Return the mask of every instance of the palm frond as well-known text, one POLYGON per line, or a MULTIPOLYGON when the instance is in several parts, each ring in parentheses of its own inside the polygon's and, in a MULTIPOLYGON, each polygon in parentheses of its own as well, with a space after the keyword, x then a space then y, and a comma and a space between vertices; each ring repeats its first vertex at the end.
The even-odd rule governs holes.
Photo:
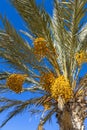
POLYGON ((66 3, 66 0, 59 1, 55 0, 54 16, 53 19, 55 20, 54 23, 54 30, 56 37, 57 42, 58 40, 58 44, 64 48, 67 47, 70 51, 70 48, 75 50, 76 47, 77 49, 78 43, 79 42, 75 43, 75 42, 79 40, 77 40, 78 34, 79 33, 81 29, 80 25, 81 21, 84 17, 86 15, 86 11, 87 11, 85 7, 84 9, 84 7, 87 2, 86 0, 82 1, 77 2, 79 1, 76 0, 72 1, 67 1, 66 3))
POLYGON ((10 74, 9 72, 2 72, 4 73, 0 73, 0 80, 6 79, 10 74))
POLYGON ((8 116, 7 115, 7 119, 5 119, 0 127, 3 127, 11 118, 15 116, 21 112, 22 112, 22 109, 24 108, 22 108, 18 106, 18 107, 15 108, 14 111, 10 112, 8 116))
POLYGON ((0 45, 1 49, 0 50, 0 55, 5 58, 9 60, 11 62, 16 66, 18 67, 18 65, 20 69, 26 71, 24 72, 29 72, 29 70, 27 68, 26 64, 24 64, 24 62, 27 63, 29 59, 29 62, 30 63, 34 63, 35 60, 34 60, 35 59, 29 47, 24 41, 22 38, 10 24, 6 19, 4 24, 5 26, 5 31, 7 32, 0 33, 0 42, 1 40, 0 45), (33 62, 31 61, 30 61, 32 58, 33 60, 33 62), (30 56, 33 58, 28 57, 30 56), (3 52, 4 49, 4 54, 3 52))
POLYGON ((1 84, 0 85, 0 94, 7 93, 8 91, 11 92, 11 90, 8 90, 10 89, 6 87, 8 86, 1 84))
POLYGON ((11 3, 16 7, 20 14, 26 22, 29 28, 34 35, 38 37, 44 36, 46 37, 50 36, 49 33, 50 33, 48 29, 48 27, 51 21, 50 22, 50 18, 49 15, 45 12, 44 8, 43 10, 40 10, 40 8, 36 6, 36 4, 35 0, 29 0, 31 1, 25 0, 26 1, 20 0, 22 1, 18 0, 10 0, 11 3))
MULTIPOLYGON (((53 29, 55 36, 57 42, 56 45, 57 47, 57 44, 61 47, 66 48, 70 50, 69 45, 70 47, 71 42, 70 44, 70 40, 71 36, 69 32, 66 31, 70 31, 68 29, 64 28, 65 22, 64 20, 68 20, 64 18, 64 14, 67 13, 65 11, 66 7, 65 9, 64 4, 63 2, 58 2, 60 1, 55 0, 54 6, 53 17, 53 29)), ((65 5, 70 4, 72 4, 70 2, 66 2, 67 4, 65 5)), ((68 18, 70 18, 69 15, 68 18)))
MULTIPOLYGON (((43 113, 42 112, 41 110, 36 110, 36 109, 35 104, 38 108, 38 106, 44 105, 43 104, 48 97, 48 96, 45 95, 37 98, 36 97, 34 98, 32 98, 28 100, 24 101, 17 100, 13 100, 6 98, 1 98, 0 101, 1 102, 0 113, 1 113, 9 109, 14 108, 12 110, 8 112, 7 118, 2 122, 1 127, 2 127, 12 118, 18 114, 19 114, 25 110, 28 109, 29 112, 35 114, 39 112, 39 113, 43 113), (35 108, 34 109, 32 108, 31 110, 31 106, 34 106, 35 108), (3 104, 4 102, 4 106, 3 104)), ((49 119, 49 121, 53 113, 55 113, 54 107, 53 109, 49 111, 45 118, 42 120, 44 121, 43 124, 49 119)))
POLYGON ((10 64, 11 62, 13 66, 14 65, 17 68, 25 73, 30 74, 28 73, 34 74, 34 72, 32 72, 29 68, 29 67, 32 63, 33 65, 37 64, 38 66, 38 62, 35 57, 31 49, 27 43, 26 45, 26 43, 18 33, 10 24, 6 18, 5 20, 2 21, 4 21, 5 31, 5 32, 0 31, 0 56, 8 60, 10 64), (4 54, 3 52, 4 50, 4 54), (28 67, 27 65, 28 63, 28 67))
MULTIPOLYGON (((6 59, 7 61, 8 59, 8 64, 12 63, 11 64, 12 66, 18 70, 22 71, 23 73, 27 73, 29 75, 34 76, 38 76, 35 72, 34 74, 34 69, 38 69, 38 71, 42 71, 44 67, 46 69, 45 67, 40 65, 36 57, 33 52, 31 46, 30 48, 29 43, 27 44, 22 38, 19 34, 14 28, 15 27, 12 27, 8 20, 5 18, 6 19, 2 19, 5 29, 4 31, 0 31, 0 48, 1 46, 0 52, 0 56, 6 59), (4 50, 4 54, 3 52, 4 50)), ((51 58, 49 57, 48 56, 49 61, 54 67, 57 72, 59 70, 57 70, 58 68, 56 59, 55 61, 55 56, 54 54, 51 58)), ((51 50, 53 49, 54 51, 54 48, 52 44, 52 42, 48 42, 50 43, 49 45, 49 49, 51 50)), ((34 81, 33 78, 32 80, 34 81)), ((28 79, 29 81, 29 78, 28 79)))
POLYGON ((48 46, 49 49, 51 53, 51 58, 48 54, 47 57, 53 66, 57 68, 56 70, 58 74, 59 73, 58 70, 58 65, 56 59, 56 54, 54 52, 53 37, 51 25, 52 24, 50 16, 48 15, 44 9, 44 8, 42 9, 36 6, 35 0, 33 0, 27 1, 29 0, 23 1, 16 0, 11 0, 12 4, 16 7, 20 14, 24 19, 27 23, 29 29, 30 29, 32 33, 33 34, 25 33, 28 34, 29 37, 33 39, 36 37, 44 37, 46 39, 48 46), (33 35, 31 34, 35 35, 35 37, 31 36, 33 35), (26 9, 23 9, 24 8, 26 9))
MULTIPOLYGON (((78 87, 77 89, 77 93, 79 90, 86 90, 87 92, 87 75, 86 75, 82 78, 81 79, 77 87, 78 87)), ((85 96, 85 95, 84 94, 84 96, 85 96)))
POLYGON ((42 113, 42 110, 36 109, 32 109, 29 111, 31 114, 32 117, 34 114, 38 114, 42 113))
POLYGON ((80 50, 87 50, 87 44, 86 46, 87 42, 87 24, 85 24, 82 28, 79 34, 79 40, 80 42, 77 49, 80 50))
MULTIPOLYGON (((60 66, 65 76, 66 74, 72 83, 73 77, 72 79, 74 71, 76 68, 76 63, 74 59, 74 57, 75 53, 79 50, 77 48, 82 45, 80 41, 78 40, 80 29, 81 31, 81 20, 83 19, 86 14, 86 8, 84 8, 84 6, 87 2, 86 0, 77 2, 77 0, 71 1, 70 0, 66 2, 66 0, 59 1, 55 0, 54 4, 53 21, 53 28, 55 40, 55 45, 57 49, 57 51, 59 55, 59 60, 60 66), (65 68, 67 69, 64 69, 65 68)), ((86 45, 86 41, 83 45, 85 47, 86 45)), ((81 46, 80 49, 82 49, 81 46)))
POLYGON ((43 124, 43 125, 49 120, 50 121, 52 117, 52 116, 55 112, 55 109, 54 108, 48 112, 45 117, 41 120, 41 124, 43 124))
POLYGON ((3 104, 0 108, 0 112, 3 112, 11 108, 15 108, 11 110, 13 111, 9 111, 7 117, 3 122, 0 127, 2 127, 12 118, 18 114, 19 114, 28 108, 29 111, 29 107, 33 105, 37 104, 37 103, 40 99, 41 98, 37 98, 33 99, 34 98, 25 101, 15 100, 13 100, 5 98, 1 98, 0 100, 1 104, 5 103, 6 105, 3 106, 3 104))
MULTIPOLYGON (((81 1, 83 0, 54 0, 54 5, 53 18, 50 17, 43 8, 39 8, 36 4, 36 0, 9 0, 16 8, 24 20, 27 26, 28 31, 20 30, 23 34, 29 37, 34 44, 34 47, 31 47, 27 41, 23 39, 19 32, 12 26, 6 18, 0 17, 2 21, 4 26, 4 30, 0 30, 0 57, 5 59, 7 64, 13 65, 11 67, 15 68, 16 73, 18 71, 23 74, 28 74, 27 78, 25 79, 25 83, 27 83, 27 88, 23 87, 22 92, 28 91, 26 92, 36 93, 35 97, 25 101, 16 100, 12 100, 7 98, 0 98, 0 113, 4 112, 9 109, 6 119, 2 122, 1 127, 3 127, 10 119, 19 114, 25 110, 27 110, 33 114, 37 114, 42 113, 41 119, 37 130, 43 130, 43 126, 48 120, 50 121, 53 114, 57 112, 61 115, 61 113, 58 109, 59 100, 55 99, 52 95, 52 89, 51 91, 52 84, 48 85, 46 83, 47 87, 50 87, 49 91, 44 88, 45 81, 43 80, 42 84, 40 81, 42 73, 52 72, 55 78, 59 78, 58 76, 64 75, 64 79, 63 84, 65 83, 65 79, 67 79, 66 85, 68 82, 70 87, 74 86, 73 89, 74 91, 72 95, 73 99, 68 100, 64 105, 65 112, 69 107, 69 112, 72 111, 72 106, 77 113, 79 107, 80 107, 82 116, 87 117, 87 75, 85 76, 79 81, 78 80, 79 73, 82 66, 77 64, 75 57, 75 54, 81 50, 87 51, 87 24, 82 28, 82 21, 85 15, 87 10, 84 6, 87 4, 87 0, 81 1), (35 46, 35 40, 41 38, 45 39, 48 52, 45 56, 42 56, 40 62, 34 52, 35 46), (49 103, 50 109, 46 109, 44 105, 45 103, 49 103), (36 108, 42 106, 44 107, 40 110, 36 108), (43 62, 49 62, 47 66, 43 62), (67 106, 67 104, 70 105, 71 106, 67 106), (52 69, 49 67, 52 66, 52 69)), ((6 79, 12 74, 9 72, 2 72, 0 75, 0 89, 1 95, 9 90, 5 84, 6 79)), ((57 95, 59 99, 60 95, 57 95)), ((56 80, 54 79, 52 83, 56 80)), ((58 83, 56 86, 58 87, 58 83)), ((61 86, 62 82, 61 79, 61 86)))

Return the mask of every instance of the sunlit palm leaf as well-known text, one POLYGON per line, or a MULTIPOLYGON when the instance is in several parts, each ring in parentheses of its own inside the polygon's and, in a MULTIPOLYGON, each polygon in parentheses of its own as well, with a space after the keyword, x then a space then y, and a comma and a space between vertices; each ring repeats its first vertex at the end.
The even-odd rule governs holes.
MULTIPOLYGON (((0 36, 0 47, 1 47, 0 51, 0 55, 8 60, 14 65, 17 67, 19 68, 17 69, 23 70, 26 72, 24 73, 29 73, 29 70, 27 66, 26 65, 27 63, 32 64, 34 64, 34 61, 37 65, 37 62, 30 48, 29 47, 24 41, 21 37, 16 31, 9 23, 6 19, 4 24, 5 26, 5 31, 7 32, 2 33, 1 31, 0 36), (3 52, 4 49, 4 54, 3 52), (33 62, 32 60, 33 58, 33 62)), ((30 72, 32 73, 31 70, 30 72)))
POLYGON ((53 42, 52 44, 53 38, 51 37, 53 37, 51 25, 52 23, 51 24, 51 19, 49 15, 45 12, 44 8, 42 9, 40 9, 40 8, 36 6, 35 0, 29 0, 31 1, 26 0, 26 1, 13 0, 11 1, 13 4, 17 9, 21 15, 27 23, 28 27, 35 36, 36 37, 44 37, 46 39, 48 46, 49 50, 54 54, 51 55, 51 59, 49 56, 48 58, 51 63, 55 68, 55 66, 57 67, 56 55, 52 52, 54 52, 53 42), (24 8, 26 9, 23 9, 24 8))
POLYGON ((44 8, 43 10, 40 10, 40 8, 36 6, 36 4, 35 0, 29 0, 31 1, 25 0, 26 1, 20 0, 22 1, 18 0, 10 0, 12 3, 17 9, 23 18, 27 23, 28 26, 32 33, 38 37, 42 37, 41 36, 46 38, 47 39, 46 37, 50 38, 50 33, 48 27, 49 26, 51 21, 50 22, 50 18, 49 15, 45 12, 44 8))
MULTIPOLYGON (((62 70, 64 70, 64 68, 66 68, 64 74, 65 72, 65 76, 67 74, 68 77, 72 82, 73 78, 72 80, 73 74, 73 70, 77 69, 76 68, 76 64, 74 59, 74 55, 77 50, 77 48, 82 45, 79 45, 81 44, 78 39, 80 30, 81 30, 81 27, 79 26, 81 22, 81 21, 86 14, 86 8, 84 8, 84 6, 87 2, 86 0, 84 1, 80 1, 78 2, 77 0, 71 1, 67 1, 66 3, 66 0, 59 1, 55 0, 53 16, 53 24, 54 32, 56 40, 55 45, 57 49, 57 52, 62 55, 59 55, 59 58, 62 70), (64 62, 65 60, 66 64, 64 62), (66 55, 65 57, 63 56, 66 55)), ((86 47, 85 42, 82 46, 86 47)), ((82 49, 81 47, 79 48, 82 49)))

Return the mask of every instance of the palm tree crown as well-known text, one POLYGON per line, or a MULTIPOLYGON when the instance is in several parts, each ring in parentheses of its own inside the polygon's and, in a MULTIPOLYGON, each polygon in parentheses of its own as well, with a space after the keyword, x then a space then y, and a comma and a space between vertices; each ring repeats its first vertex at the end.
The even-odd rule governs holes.
POLYGON ((30 111, 34 113, 42 112, 40 123, 37 130, 43 130, 42 126, 44 125, 46 121, 50 119, 55 112, 58 119, 60 127, 63 127, 61 123, 65 121, 65 116, 70 120, 71 117, 71 123, 65 126, 60 130, 83 130, 83 122, 87 115, 87 74, 79 80, 79 74, 83 64, 87 62, 87 26, 85 22, 84 23, 84 18, 87 14, 87 0, 54 0, 53 16, 52 17, 47 13, 42 4, 40 7, 37 5, 35 0, 9 0, 16 8, 18 12, 26 23, 28 31, 21 30, 21 32, 29 38, 32 45, 25 39, 23 39, 19 32, 14 28, 6 18, 1 17, 4 28, 0 30, 0 57, 5 59, 5 62, 15 69, 15 72, 10 72, 8 71, 0 73, 0 80, 3 81, 4 79, 4 85, 1 81, 0 88, 1 92, 13 91, 16 93, 23 93, 24 91, 28 91, 32 93, 36 93, 36 98, 31 98, 25 102, 17 100, 17 101, 10 99, 4 98, 0 98, 0 103, 7 103, 0 108, 0 112, 2 112, 9 108, 14 107, 13 111, 9 112, 9 116, 5 119, 1 126, 1 127, 5 125, 11 118, 19 113, 29 106, 35 105, 37 107, 30 111), (38 111, 37 106, 43 106, 43 109, 39 110, 38 111), (77 122, 75 117, 77 117, 78 122, 80 122, 81 126, 77 122), (44 117, 43 114, 46 111, 48 111, 44 117), (27 83, 27 88, 23 84, 27 83), (45 65, 45 63, 46 62, 49 64, 45 65), (80 114, 77 114, 79 111, 80 110, 80 114))

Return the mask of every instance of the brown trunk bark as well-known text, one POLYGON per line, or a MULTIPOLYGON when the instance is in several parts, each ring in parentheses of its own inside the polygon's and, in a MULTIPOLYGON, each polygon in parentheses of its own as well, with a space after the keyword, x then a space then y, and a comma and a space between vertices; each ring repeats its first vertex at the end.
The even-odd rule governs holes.
POLYGON ((79 116, 74 113, 71 114, 71 113, 65 110, 66 111, 64 111, 60 114, 58 114, 57 119, 58 117, 58 121, 60 128, 60 130, 84 130, 83 120, 78 117, 79 116))

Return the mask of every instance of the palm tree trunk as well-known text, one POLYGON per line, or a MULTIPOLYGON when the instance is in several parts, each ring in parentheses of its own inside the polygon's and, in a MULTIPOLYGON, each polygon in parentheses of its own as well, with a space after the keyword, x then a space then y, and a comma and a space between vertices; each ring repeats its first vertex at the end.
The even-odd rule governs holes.
POLYGON ((79 115, 78 115, 74 112, 73 111, 71 115, 71 112, 69 112, 66 110, 62 112, 60 113, 62 114, 58 113, 57 116, 58 121, 60 128, 60 130, 84 130, 83 119, 80 118, 79 115))

